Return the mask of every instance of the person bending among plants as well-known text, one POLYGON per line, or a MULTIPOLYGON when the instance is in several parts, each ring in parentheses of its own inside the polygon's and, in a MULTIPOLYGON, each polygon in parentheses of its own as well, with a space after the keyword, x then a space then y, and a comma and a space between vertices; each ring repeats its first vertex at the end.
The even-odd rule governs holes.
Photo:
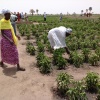
POLYGON ((70 53, 70 52, 67 46, 66 45, 66 40, 65 42, 66 36, 67 38, 70 34, 71 36, 72 30, 71 28, 67 28, 63 26, 59 26, 61 27, 57 27, 52 29, 48 32, 48 39, 52 48, 55 50, 55 49, 64 48, 65 48, 66 51, 69 55, 70 53))
MULTIPOLYGON (((9 10, 3 10, 2 13, 4 14, 4 18, 0 20, 0 28, 2 37, 1 38, 0 45, 1 43, 1 49, 0 47, 1 51, 1 59, 0 66, 3 67, 4 67, 4 62, 9 64, 16 65, 17 65, 17 71, 25 71, 25 69, 21 67, 20 68, 19 61, 18 53, 17 46, 17 37, 15 35, 14 30, 12 26, 10 21, 10 17, 11 15, 9 10)), ((19 37, 18 38, 19 40, 19 37)))

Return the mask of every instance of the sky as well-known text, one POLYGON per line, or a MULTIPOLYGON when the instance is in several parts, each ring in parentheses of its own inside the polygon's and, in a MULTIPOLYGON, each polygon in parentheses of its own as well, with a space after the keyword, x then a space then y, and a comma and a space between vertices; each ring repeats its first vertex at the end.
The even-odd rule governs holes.
POLYGON ((45 12, 48 14, 58 14, 60 13, 67 14, 68 11, 71 15, 74 12, 78 14, 82 13, 81 12, 82 9, 85 13, 86 9, 89 9, 87 8, 92 7, 92 12, 96 14, 100 14, 100 0, 0 0, 0 14, 3 8, 4 9, 8 9, 12 12, 18 12, 29 13, 30 9, 34 9, 36 12, 36 8, 37 9, 40 11, 37 13, 42 14, 45 12))

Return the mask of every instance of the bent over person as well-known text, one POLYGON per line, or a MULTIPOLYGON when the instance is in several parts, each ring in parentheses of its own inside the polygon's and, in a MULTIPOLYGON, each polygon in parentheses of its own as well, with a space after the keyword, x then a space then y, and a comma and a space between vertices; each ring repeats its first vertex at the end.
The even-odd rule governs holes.
POLYGON ((59 26, 61 27, 57 27, 52 29, 48 32, 48 37, 50 44, 53 49, 65 48, 67 53, 70 54, 70 52, 67 46, 66 45, 66 40, 65 42, 66 36, 67 38, 70 34, 71 36, 72 30, 71 28, 67 28, 63 26, 59 26))
POLYGON ((20 67, 19 62, 18 52, 17 47, 17 37, 16 37, 12 26, 10 20, 10 15, 11 15, 9 10, 3 10, 2 13, 4 14, 4 18, 0 20, 0 28, 2 37, 1 38, 1 42, 0 40, 1 44, 1 49, 0 47, 1 51, 1 59, 0 66, 3 67, 4 67, 4 62, 12 65, 16 65, 17 63, 17 70, 20 71, 25 71, 25 69, 20 67))

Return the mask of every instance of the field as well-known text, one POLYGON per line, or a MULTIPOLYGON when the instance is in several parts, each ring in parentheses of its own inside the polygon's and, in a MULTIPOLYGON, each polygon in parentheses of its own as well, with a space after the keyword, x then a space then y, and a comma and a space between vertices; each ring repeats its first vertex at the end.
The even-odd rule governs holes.
MULTIPOLYGON (((0 100, 79 100, 96 100, 96 99, 99 94, 100 82, 99 84, 100 66, 100 41, 99 43, 100 37, 100 15, 94 15, 89 18, 85 17, 77 16, 63 16, 63 17, 62 21, 59 21, 59 16, 57 15, 51 15, 47 16, 47 21, 43 21, 43 16, 39 15, 39 16, 34 15, 36 16, 29 16, 27 22, 23 20, 23 21, 17 23, 17 31, 19 35, 20 33, 21 39, 19 42, 18 47, 20 62, 21 66, 26 68, 26 72, 17 72, 15 66, 7 65, 9 67, 5 68, 0 68, 0 100), (73 31, 72 35, 66 38, 66 43, 71 52, 70 56, 62 49, 57 50, 53 51, 52 50, 48 41, 47 36, 48 31, 53 28, 58 26, 62 26, 69 27, 73 29, 73 31), (70 75, 74 77, 71 79, 70 75)), ((100 99, 99 97, 98 100, 100 99)))

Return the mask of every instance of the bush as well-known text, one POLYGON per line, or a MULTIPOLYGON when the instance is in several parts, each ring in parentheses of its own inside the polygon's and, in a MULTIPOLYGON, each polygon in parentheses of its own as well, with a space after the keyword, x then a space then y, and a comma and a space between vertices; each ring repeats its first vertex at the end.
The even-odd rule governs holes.
POLYGON ((86 94, 85 90, 85 86, 83 85, 82 81, 74 81, 72 85, 72 88, 71 86, 67 92, 67 95, 69 100, 88 100, 86 94))
POLYGON ((30 55, 35 55, 35 50, 36 52, 35 48, 32 43, 28 42, 26 45, 26 50, 29 54, 30 52, 30 55))
POLYGON ((90 55, 89 58, 89 63, 93 66, 98 65, 99 56, 96 54, 94 53, 90 55))
POLYGON ((98 73, 92 72, 89 73, 88 72, 86 78, 85 76, 86 89, 87 91, 92 92, 98 92, 98 87, 100 83, 99 82, 100 79, 98 73))
POLYGON ((57 78, 56 81, 57 79, 57 89, 59 93, 59 95, 66 96, 66 92, 67 92, 69 88, 69 84, 70 84, 73 78, 73 77, 69 75, 66 73, 60 73, 57 78))
POLYGON ((75 51, 76 52, 72 52, 70 56, 70 59, 74 65, 74 66, 79 68, 80 66, 81 65, 82 65, 84 60, 84 56, 83 55, 78 53, 75 51))
POLYGON ((39 68, 41 73, 42 73, 46 74, 51 72, 51 63, 48 57, 44 57, 44 59, 43 59, 38 63, 40 64, 40 68, 39 68))

